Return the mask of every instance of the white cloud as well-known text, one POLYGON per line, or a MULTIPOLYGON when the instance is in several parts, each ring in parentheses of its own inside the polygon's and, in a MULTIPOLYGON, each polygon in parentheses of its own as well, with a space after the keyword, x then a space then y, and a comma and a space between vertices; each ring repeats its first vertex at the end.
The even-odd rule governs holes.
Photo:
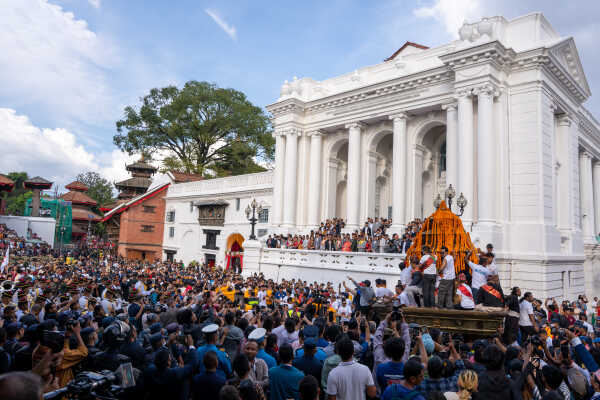
POLYGON ((92 6, 97 9, 99 9, 101 4, 101 0, 88 0, 88 3, 92 6))
POLYGON ((482 8, 480 0, 436 0, 429 6, 424 6, 413 10, 414 16, 421 18, 432 18, 442 23, 449 34, 454 38, 458 38, 458 31, 464 21, 469 21, 481 16, 482 12, 482 8))
POLYGON ((140 157, 135 155, 131 156, 118 150, 100 154, 96 156, 86 149, 82 144, 78 142, 74 134, 63 128, 50 129, 37 127, 24 115, 18 115, 14 109, 0 108, 0 146, 3 150, 3 155, 0 159, 0 172, 25 171, 31 176, 41 176, 56 183, 61 190, 63 186, 73 180, 78 173, 90 171, 96 171, 112 182, 125 179, 129 176, 124 166, 140 157))
POLYGON ((206 14, 208 14, 214 21, 232 40, 237 41, 237 34, 235 26, 230 25, 225 21, 223 19, 215 10, 205 9, 206 14))
MULTIPOLYGON (((89 123, 98 123, 112 118, 114 108, 112 90, 107 83, 110 71, 118 61, 115 48, 110 41, 92 31, 84 20, 76 19, 73 13, 65 11, 59 6, 44 0, 21 0, 17 1, 2 2, 2 22, 0 26, 0 47, 2 51, 0 58, 0 97, 5 104, 18 109, 26 105, 40 108, 55 116, 61 123, 72 118, 89 123)), ((100 0, 94 0, 92 4, 100 4, 100 0)))

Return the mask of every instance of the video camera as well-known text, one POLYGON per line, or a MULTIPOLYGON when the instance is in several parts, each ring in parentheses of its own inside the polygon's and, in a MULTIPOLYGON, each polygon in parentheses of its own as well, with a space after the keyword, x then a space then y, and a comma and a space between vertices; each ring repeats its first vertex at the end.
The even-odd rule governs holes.
POLYGON ((86 371, 77 375, 75 379, 68 383, 66 387, 44 394, 43 399, 48 400, 65 397, 75 397, 81 399, 93 399, 98 398, 109 399, 111 398, 116 399, 123 389, 120 385, 113 385, 117 380, 117 376, 111 371, 104 370, 99 373, 86 371))

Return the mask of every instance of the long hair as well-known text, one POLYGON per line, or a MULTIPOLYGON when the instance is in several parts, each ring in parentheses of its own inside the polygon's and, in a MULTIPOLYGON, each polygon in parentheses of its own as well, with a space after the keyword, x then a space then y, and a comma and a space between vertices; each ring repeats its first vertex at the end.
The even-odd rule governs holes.
POLYGON ((470 400, 473 393, 477 391, 478 387, 478 377, 476 373, 472 370, 465 370, 460 373, 457 383, 458 383, 459 390, 458 392, 459 400, 470 400))
POLYGON ((519 303, 522 303, 527 297, 531 296, 532 293, 530 292, 525 292, 521 299, 520 298, 519 303))

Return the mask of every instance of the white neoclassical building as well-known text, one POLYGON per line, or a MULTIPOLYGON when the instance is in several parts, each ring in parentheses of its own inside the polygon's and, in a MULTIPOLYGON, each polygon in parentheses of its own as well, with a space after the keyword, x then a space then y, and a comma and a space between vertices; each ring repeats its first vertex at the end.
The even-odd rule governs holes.
MULTIPOLYGON (((595 237, 600 230, 600 125, 582 104, 591 95, 573 37, 562 37, 539 12, 508 20, 498 15, 461 26, 458 40, 432 49, 408 41, 385 61, 324 81, 302 78, 283 83, 279 99, 267 107, 273 118, 276 142, 274 171, 269 172, 270 192, 263 200, 269 209, 268 232, 307 232, 328 217, 339 216, 346 219, 348 228, 357 228, 369 217, 392 217, 392 231, 402 232, 404 222, 432 214, 434 198, 450 184, 469 201, 461 219, 475 244, 482 247, 494 242, 505 286, 519 285, 541 296, 571 297, 600 287, 600 253, 595 237)), ((262 271, 288 264, 328 263, 326 255, 316 260, 301 252, 262 250, 256 258, 262 271)), ((171 194, 179 185, 172 186, 168 198, 187 198, 183 192, 171 194)), ((389 262, 379 260, 378 268, 389 262)))

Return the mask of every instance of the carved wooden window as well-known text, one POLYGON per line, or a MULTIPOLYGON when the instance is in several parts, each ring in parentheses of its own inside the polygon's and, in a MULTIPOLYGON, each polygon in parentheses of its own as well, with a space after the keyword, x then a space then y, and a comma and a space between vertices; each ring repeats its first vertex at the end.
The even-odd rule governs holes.
POLYGON ((211 226, 224 226, 225 212, 225 205, 204 205, 199 207, 199 216, 198 220, 200 225, 211 226))
POLYGON ((150 206, 144 205, 143 208, 143 212, 146 213, 155 213, 156 209, 156 206, 150 206))

